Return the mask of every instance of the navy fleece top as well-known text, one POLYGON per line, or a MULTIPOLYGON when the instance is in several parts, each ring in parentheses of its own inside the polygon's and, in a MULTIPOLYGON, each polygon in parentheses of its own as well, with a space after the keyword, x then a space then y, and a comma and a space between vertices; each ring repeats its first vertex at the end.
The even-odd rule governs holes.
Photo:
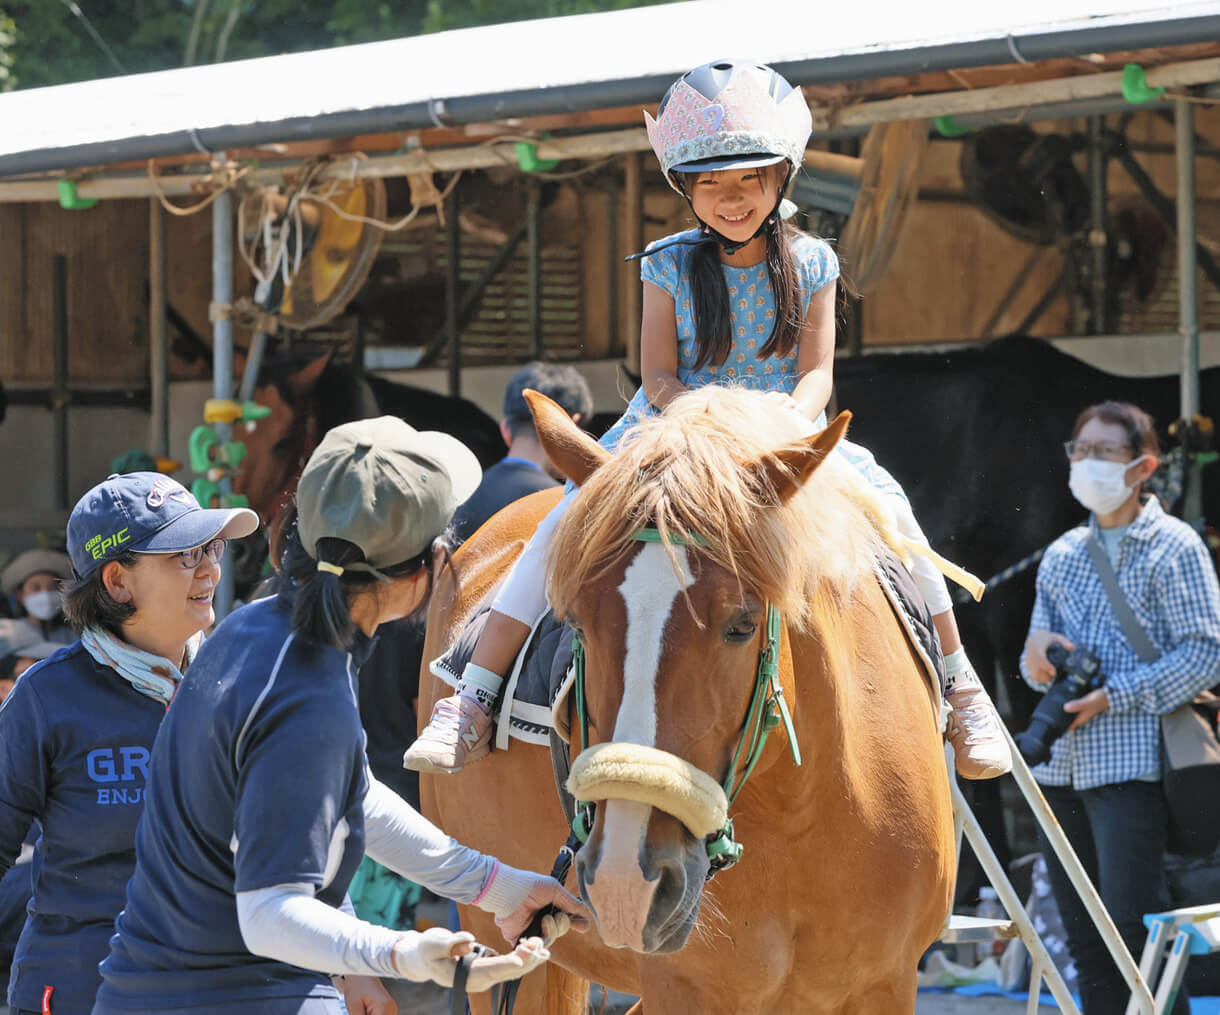
POLYGON ((11 1007, 41 1011, 45 987, 52 987, 51 1012, 85 1012, 91 1009, 100 978, 97 964, 107 955, 115 918, 124 905, 125 886, 135 866, 134 835, 142 810, 151 749, 166 710, 160 703, 139 693, 110 668, 99 665, 77 641, 24 673, 0 708, 0 874, 11 866, 33 819, 41 821, 42 833, 35 846, 31 869, 33 893, 14 959, 8 997, 11 1007))
MULTIPOLYGON (((166 716, 153 754, 145 814, 137 835, 137 865, 103 972, 97 1003, 108 1010, 166 1011, 185 1002, 225 1010, 256 999, 338 996, 326 976, 250 954, 238 925, 235 894, 285 884, 313 884, 318 899, 338 907, 364 851, 363 801, 368 784, 355 684, 356 661, 347 653, 303 641, 292 634, 288 604, 278 596, 243 607, 225 619, 198 652, 166 716)), ((355 654, 368 651, 364 639, 355 654)))

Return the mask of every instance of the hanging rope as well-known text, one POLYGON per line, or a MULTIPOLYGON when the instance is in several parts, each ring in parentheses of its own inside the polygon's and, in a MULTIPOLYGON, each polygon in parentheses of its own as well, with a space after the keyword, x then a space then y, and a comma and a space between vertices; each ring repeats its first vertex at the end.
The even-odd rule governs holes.
POLYGON ((200 187, 212 186, 212 191, 205 198, 193 205, 185 206, 177 205, 170 201, 162 185, 154 160, 150 159, 147 166, 148 177, 160 204, 169 213, 178 217, 190 216, 207 208, 224 193, 235 188, 239 181, 251 171, 251 167, 231 162, 221 164, 212 162, 211 171, 206 181, 199 184, 200 187))

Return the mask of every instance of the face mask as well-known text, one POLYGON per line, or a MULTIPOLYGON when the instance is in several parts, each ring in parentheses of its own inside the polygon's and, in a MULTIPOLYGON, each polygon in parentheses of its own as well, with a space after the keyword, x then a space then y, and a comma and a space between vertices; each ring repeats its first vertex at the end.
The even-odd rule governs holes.
POLYGON ((1130 463, 1120 463, 1091 458, 1071 463, 1070 470, 1069 487, 1072 494, 1085 508, 1098 514, 1108 514, 1120 507, 1131 497, 1133 489, 1125 483, 1126 471, 1147 456, 1142 456, 1130 463))
POLYGON ((58 593, 50 590, 35 592, 27 595, 23 601, 24 608, 30 615, 42 621, 49 621, 53 619, 59 614, 61 607, 61 601, 58 593))

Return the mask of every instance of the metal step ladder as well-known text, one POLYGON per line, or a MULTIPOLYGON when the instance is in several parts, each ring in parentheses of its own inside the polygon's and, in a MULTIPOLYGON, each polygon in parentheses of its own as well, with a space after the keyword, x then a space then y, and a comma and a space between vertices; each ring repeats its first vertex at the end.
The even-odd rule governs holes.
POLYGON ((956 834, 960 852, 963 835, 972 848, 1008 917, 1002 920, 951 914, 941 934, 940 941, 961 943, 1006 940, 1019 937, 1029 951, 1032 961, 1026 1015, 1036 1015, 1044 980, 1064 1015, 1080 1015, 1080 1011, 1063 978, 1036 931, 1007 873, 995 854, 950 771, 956 834))
MULTIPOLYGON (((959 854, 963 835, 969 843, 1009 919, 1001 921, 951 915, 940 937, 945 941, 979 941, 1020 938, 1032 957, 1027 1015, 1036 1014, 1044 981, 1064 1015, 1080 1015, 1080 1009, 1028 917, 1022 902, 958 787, 953 765, 952 748, 946 747, 959 854)), ((1148 985, 1151 970, 1160 951, 1152 949, 1153 958, 1148 959, 1150 944, 1144 947, 1150 970, 1137 966, 1071 846, 1010 734, 1004 730, 1013 759, 1013 778, 1073 884, 1133 995, 1125 1015, 1163 1015, 1168 1006, 1157 1007, 1148 985)), ((1214 928, 1207 921, 1174 923, 1182 937, 1195 941, 1205 924, 1220 942, 1220 906, 1216 907, 1214 928)), ((1185 955, 1172 973, 1179 979, 1172 989, 1175 993, 1184 971, 1185 955)), ((1174 941, 1174 951, 1201 946, 1174 941)), ((1168 964, 1161 989, 1165 989, 1171 973, 1168 964)), ((1168 930, 1161 930, 1159 939, 1162 951, 1168 930)), ((1164 918, 1173 914, 1156 914, 1164 918)))
MULTIPOLYGON (((1220 903, 1178 909, 1144 916, 1144 923, 1149 929, 1140 961, 1140 973, 1151 986, 1157 984, 1159 967, 1164 962, 1154 1000, 1155 1015, 1164 1015, 1172 1006, 1180 989, 1189 959, 1193 955, 1211 954, 1220 950, 1220 903)), ((1139 1015, 1134 999, 1128 1006, 1125 1015, 1139 1015)))

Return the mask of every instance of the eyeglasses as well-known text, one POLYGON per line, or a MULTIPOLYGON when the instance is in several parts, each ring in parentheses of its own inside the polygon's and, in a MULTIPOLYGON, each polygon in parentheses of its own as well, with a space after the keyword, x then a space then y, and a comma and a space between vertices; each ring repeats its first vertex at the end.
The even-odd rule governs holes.
POLYGON ((1075 462, 1091 457, 1111 462, 1126 462, 1133 456, 1128 444, 1120 442, 1102 441, 1091 442, 1076 440, 1069 440, 1064 443, 1064 449, 1069 460, 1075 462))
POLYGON ((205 554, 213 564, 219 565, 224 557, 227 541, 221 537, 213 540, 204 546, 195 547, 177 554, 183 569, 194 570, 200 565, 205 554))

